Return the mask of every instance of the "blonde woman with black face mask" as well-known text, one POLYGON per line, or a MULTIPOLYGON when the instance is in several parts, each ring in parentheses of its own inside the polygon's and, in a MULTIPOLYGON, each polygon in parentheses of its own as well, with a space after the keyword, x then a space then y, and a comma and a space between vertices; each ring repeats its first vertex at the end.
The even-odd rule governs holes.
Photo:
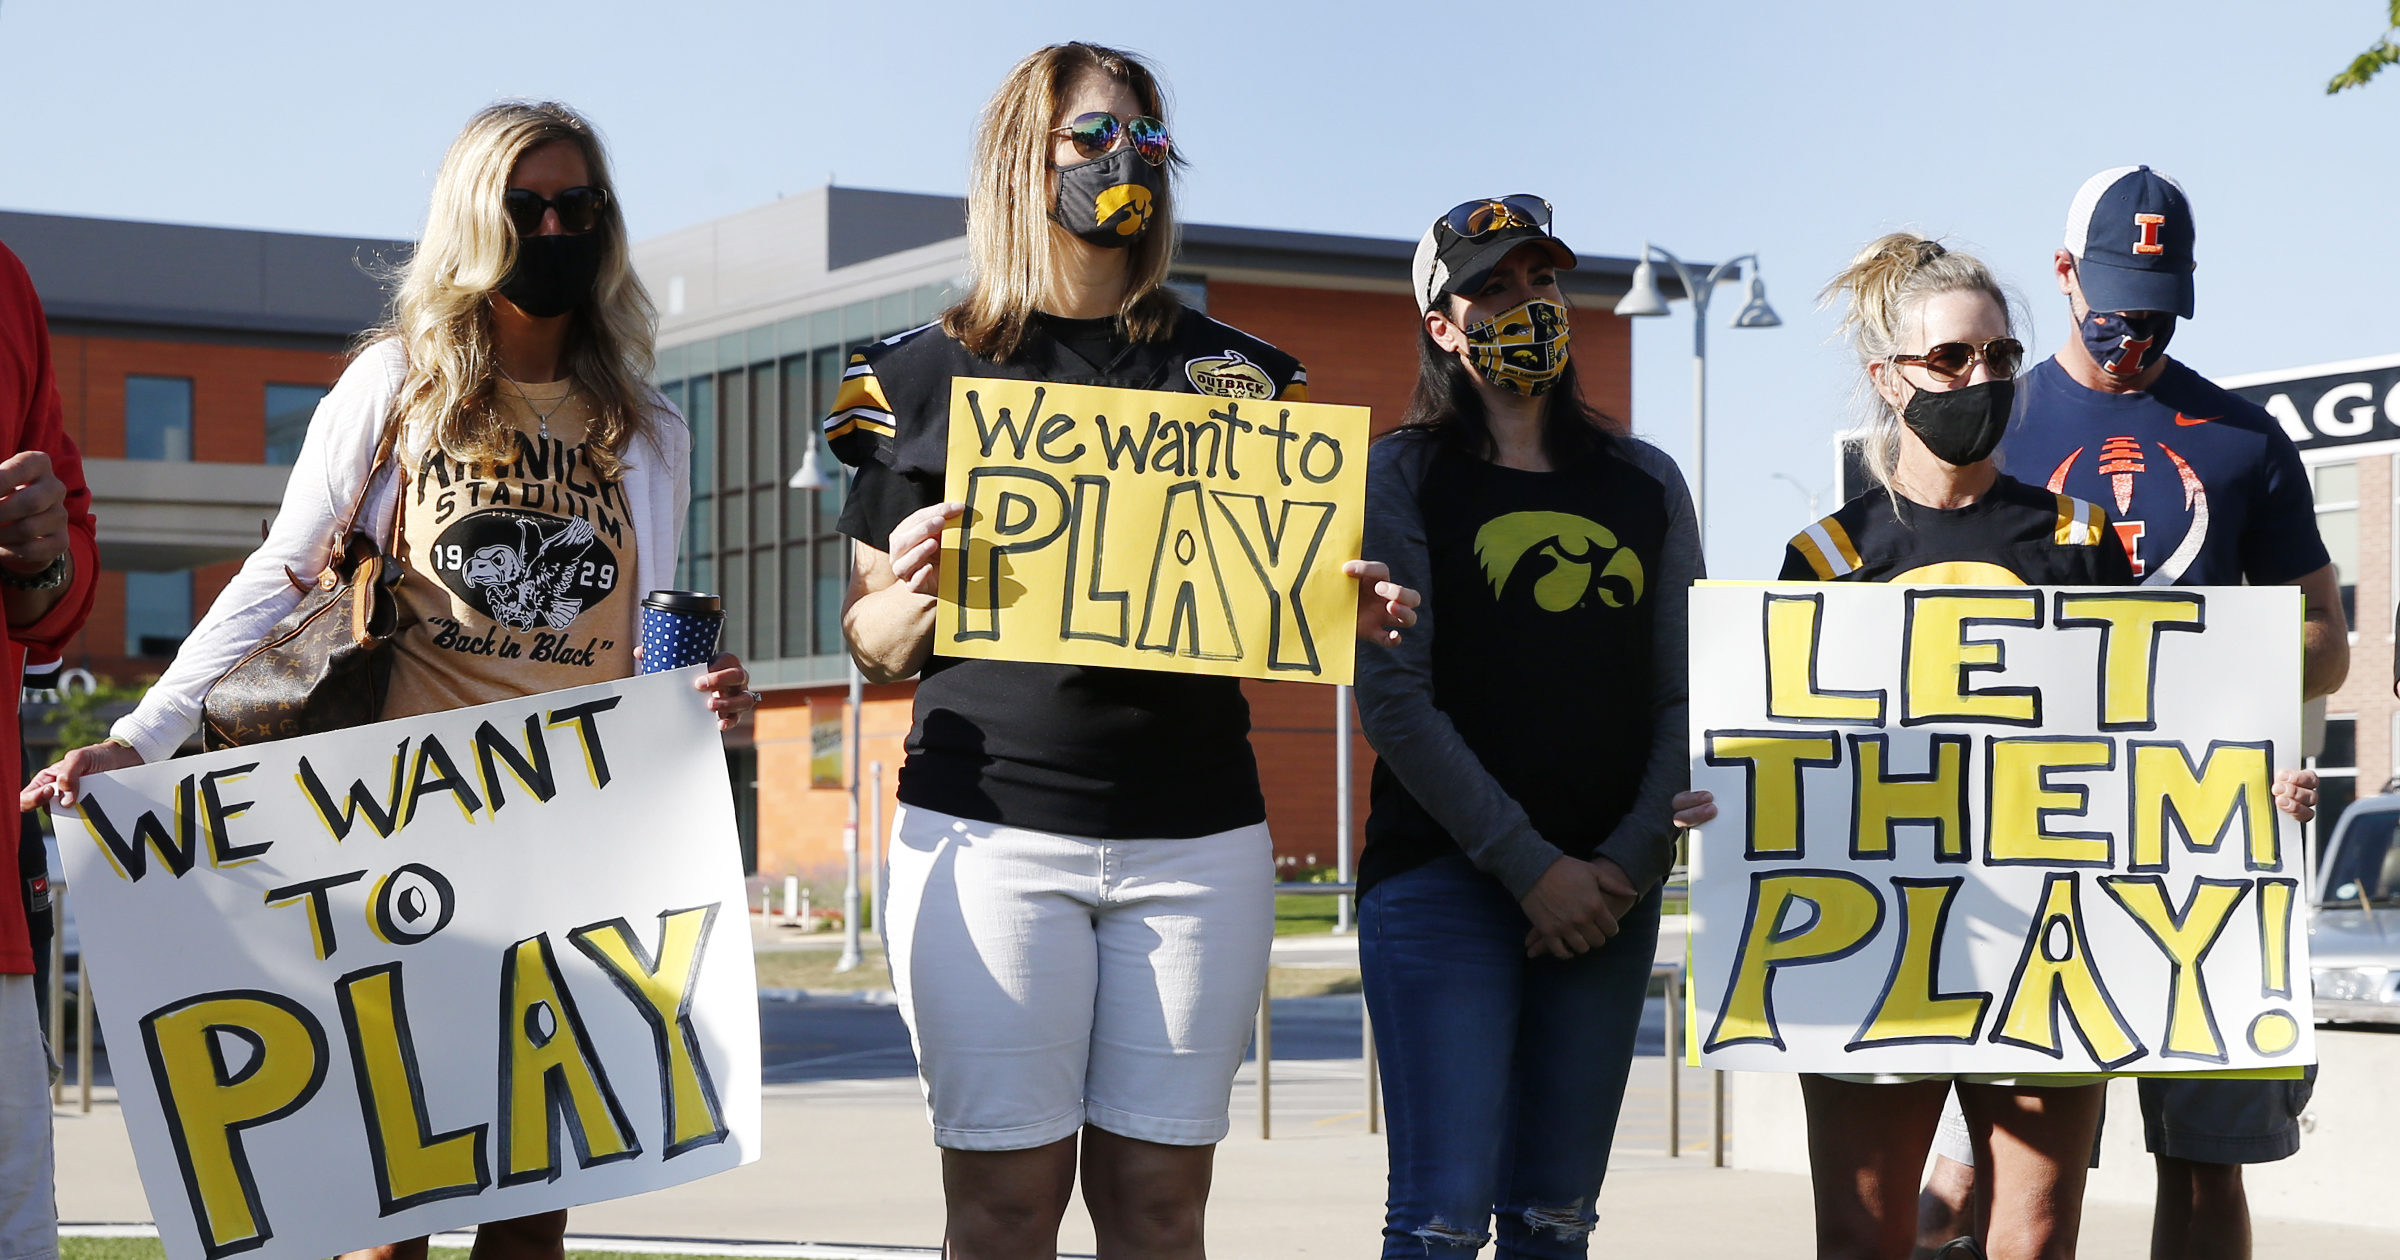
MULTIPOLYGON (((1261 992, 1272 931, 1272 854, 1240 683, 1228 677, 933 656, 940 531, 964 509, 943 499, 952 379, 971 376, 1295 400, 1306 398, 1306 372, 1289 354, 1181 305, 1165 284, 1173 250, 1176 161, 1159 80, 1137 57, 1078 42, 1040 49, 1012 69, 983 115, 968 211, 973 287, 941 320, 855 354, 826 431, 837 455, 859 470, 840 525, 858 544, 843 620, 852 656, 872 682, 920 675, 889 852, 890 966, 916 1048, 943 1167, 950 1257, 1051 1257, 1081 1157, 1084 1196, 1103 1256, 1198 1257, 1213 1156, 1261 992)), ((1411 597, 1354 561, 1362 586, 1359 634, 1380 642, 1408 620, 1411 597)))
MULTIPOLYGON (((653 310, 630 266, 628 245, 600 137, 583 117, 557 103, 503 103, 478 112, 452 144, 438 174, 425 231, 403 272, 390 320, 374 332, 314 415, 270 534, 187 639, 169 669, 104 742, 72 751, 25 789, 25 805, 74 802, 80 776, 169 758, 196 732, 206 691, 296 605, 301 593, 287 576, 325 570, 336 525, 364 497, 360 528, 373 527, 399 565, 401 619, 382 718, 405 717, 630 676, 642 594, 672 585, 688 493, 689 434, 680 415, 644 382, 652 362, 653 310), (369 480, 378 440, 389 416, 402 425, 393 460, 369 480), (539 635, 593 646, 589 653, 532 652, 539 635), (451 651, 450 641, 488 638, 504 647, 490 655, 451 651)), ((482 1225, 474 1249, 477 1260, 555 1260, 563 1254, 564 1210, 482 1225)), ((723 729, 737 724, 758 702, 739 660, 725 653, 696 684, 723 729)), ((420 1237, 355 1254, 385 1260, 424 1256, 420 1237)))

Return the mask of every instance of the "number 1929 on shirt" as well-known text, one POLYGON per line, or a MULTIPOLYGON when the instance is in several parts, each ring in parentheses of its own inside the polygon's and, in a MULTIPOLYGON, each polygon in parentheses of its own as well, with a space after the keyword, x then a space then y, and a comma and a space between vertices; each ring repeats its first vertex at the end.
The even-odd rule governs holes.
POLYGON ((953 385, 944 497, 967 508, 944 536, 935 651, 944 655, 1347 684, 1352 679, 1356 583, 1341 567, 1360 555, 1370 413, 1361 407, 982 378, 958 378, 953 385))

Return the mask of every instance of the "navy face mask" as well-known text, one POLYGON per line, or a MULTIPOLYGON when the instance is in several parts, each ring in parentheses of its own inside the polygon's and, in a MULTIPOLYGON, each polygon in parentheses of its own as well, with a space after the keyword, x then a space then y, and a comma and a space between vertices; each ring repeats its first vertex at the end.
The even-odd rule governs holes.
POLYGON ((2166 312, 2103 312, 2087 310, 2077 325, 2083 345, 2095 364, 2112 377, 2128 379, 2139 376, 2162 356, 2175 330, 2177 316, 2166 312))

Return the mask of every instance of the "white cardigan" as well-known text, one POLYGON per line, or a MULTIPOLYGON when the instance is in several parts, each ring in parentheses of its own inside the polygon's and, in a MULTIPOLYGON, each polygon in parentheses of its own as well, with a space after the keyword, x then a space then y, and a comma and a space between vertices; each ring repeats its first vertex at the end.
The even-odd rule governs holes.
MULTIPOLYGON (((385 340, 364 350, 314 412, 272 529, 182 645, 171 665, 134 710, 114 724, 111 735, 128 743, 150 764, 167 759, 198 729, 205 693, 298 604, 301 594, 286 577, 286 569, 307 579, 323 572, 331 556, 332 534, 366 479, 383 423, 405 377, 406 357, 397 341, 385 340)), ((690 432, 681 414, 654 394, 650 434, 628 451, 623 482, 637 541, 638 591, 672 587, 690 492, 690 432)), ((400 482, 395 467, 386 465, 360 514, 360 523, 385 522, 379 533, 389 551, 400 482)), ((412 458, 426 449, 426 434, 404 434, 402 458, 412 458)))

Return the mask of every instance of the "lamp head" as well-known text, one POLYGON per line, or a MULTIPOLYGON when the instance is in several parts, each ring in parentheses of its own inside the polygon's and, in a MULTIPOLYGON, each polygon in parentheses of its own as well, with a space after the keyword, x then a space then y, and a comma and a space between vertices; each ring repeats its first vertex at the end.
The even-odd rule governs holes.
POLYGON ((1782 322, 1767 302, 1762 279, 1757 275, 1754 264, 1749 286, 1748 301, 1732 322, 1732 326, 1738 328, 1769 328, 1781 326, 1782 322))
POLYGON ((801 465, 786 483, 789 489, 820 491, 833 488, 835 482, 825 469, 819 455, 820 444, 812 436, 801 465))
POLYGON ((1662 316, 1670 312, 1669 306, 1658 286, 1653 265, 1645 256, 1637 265, 1628 291, 1613 307, 1614 314, 1621 317, 1639 317, 1662 316))

